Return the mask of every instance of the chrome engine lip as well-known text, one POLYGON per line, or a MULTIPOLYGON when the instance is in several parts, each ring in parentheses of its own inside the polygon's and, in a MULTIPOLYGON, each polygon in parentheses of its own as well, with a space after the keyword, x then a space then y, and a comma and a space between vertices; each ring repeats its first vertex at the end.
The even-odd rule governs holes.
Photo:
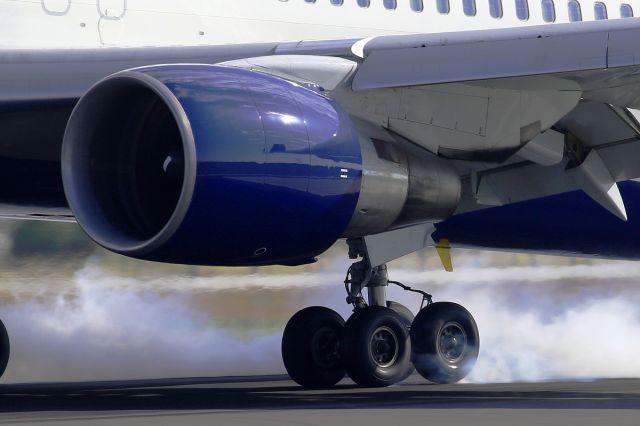
POLYGON ((197 172, 197 166, 195 140, 189 118, 179 101, 168 87, 162 82, 138 69, 131 69, 114 74, 100 81, 90 88, 80 100, 74 109, 67 124, 62 149, 61 162, 64 192, 71 210, 80 226, 98 244, 108 249, 122 254, 133 255, 141 255, 152 251, 160 247, 175 234, 182 223, 189 209, 194 192, 197 172), (86 217, 91 213, 86 211, 79 198, 75 185, 76 177, 73 172, 73 148, 67 139, 71 136, 72 126, 80 113, 83 102, 89 98, 95 89, 108 82, 113 82, 118 80, 133 81, 149 89, 161 99, 170 110, 179 129, 183 147, 185 164, 182 188, 178 201, 170 218, 161 230, 155 236, 143 241, 133 241, 130 245, 107 240, 104 236, 104 230, 92 229, 93 225, 86 226, 87 222, 86 217))

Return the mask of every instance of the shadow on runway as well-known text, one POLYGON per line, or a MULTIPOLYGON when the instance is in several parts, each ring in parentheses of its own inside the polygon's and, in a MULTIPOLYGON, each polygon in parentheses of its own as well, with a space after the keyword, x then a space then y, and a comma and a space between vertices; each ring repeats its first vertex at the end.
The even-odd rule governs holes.
POLYGON ((325 390, 303 390, 281 376, 243 378, 181 379, 56 384, 0 385, 0 412, 9 413, 49 411, 68 411, 72 412, 126 410, 277 410, 351 408, 426 408, 565 409, 640 409, 640 381, 629 382, 629 391, 607 391, 605 385, 601 391, 592 386, 583 391, 580 384, 562 386, 562 390, 543 390, 544 386, 523 384, 497 388, 493 385, 465 385, 443 386, 427 384, 407 384, 384 389, 363 389, 347 383, 325 390))

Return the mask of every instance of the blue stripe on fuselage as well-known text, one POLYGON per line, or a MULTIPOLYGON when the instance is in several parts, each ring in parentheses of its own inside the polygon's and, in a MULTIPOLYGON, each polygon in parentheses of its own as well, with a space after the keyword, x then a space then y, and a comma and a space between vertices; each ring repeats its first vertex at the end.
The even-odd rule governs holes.
POLYGON ((624 222, 606 210, 584 193, 578 191, 456 215, 436 226, 436 231, 433 235, 434 240, 448 239, 452 244, 472 247, 521 251, 531 251, 556 254, 598 256, 615 258, 640 259, 640 182, 628 181, 619 184, 620 189, 628 215, 628 222, 624 222))

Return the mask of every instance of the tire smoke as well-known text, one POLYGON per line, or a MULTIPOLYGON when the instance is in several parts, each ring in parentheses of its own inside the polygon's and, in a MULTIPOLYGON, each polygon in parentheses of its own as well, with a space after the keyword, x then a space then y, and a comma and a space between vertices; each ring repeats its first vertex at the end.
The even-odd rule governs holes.
POLYGON ((96 265, 90 265, 77 272, 73 283, 75 296, 61 295, 53 300, 19 302, 3 308, 3 319, 10 335, 12 354, 3 382, 106 380, 267 374, 284 372, 279 351, 281 332, 245 338, 213 325, 207 316, 190 308, 181 292, 149 292, 148 287, 134 279, 121 280, 108 277, 96 265))
MULTIPOLYGON (((0 308, 12 342, 12 355, 3 382, 98 380, 269 374, 285 373, 279 352, 282 329, 289 316, 305 306, 326 304, 346 316, 350 313, 341 285, 343 265, 334 265, 311 274, 295 269, 289 274, 197 277, 180 275, 145 278, 116 278, 94 258, 76 273, 67 290, 53 297, 46 295, 25 297, 19 293, 11 298, 3 298, 0 308), (216 297, 231 292, 241 299, 259 292, 267 305, 271 297, 287 304, 286 312, 275 312, 275 319, 264 318, 265 326, 252 324, 238 328, 213 319, 212 313, 195 308, 193 301, 205 296, 216 297)), ((505 268, 487 267, 470 263, 449 274, 393 266, 392 278, 433 293, 436 301, 447 300, 462 304, 474 315, 480 330, 480 359, 467 382, 541 381, 559 379, 591 379, 603 377, 640 377, 640 359, 636 355, 640 348, 635 341, 640 323, 640 266, 634 263, 614 262, 558 266, 521 266, 505 268)), ((419 306, 419 298, 391 287, 388 298, 405 304, 415 313, 419 306)), ((236 314, 236 322, 242 323, 244 314, 241 309, 236 314)))

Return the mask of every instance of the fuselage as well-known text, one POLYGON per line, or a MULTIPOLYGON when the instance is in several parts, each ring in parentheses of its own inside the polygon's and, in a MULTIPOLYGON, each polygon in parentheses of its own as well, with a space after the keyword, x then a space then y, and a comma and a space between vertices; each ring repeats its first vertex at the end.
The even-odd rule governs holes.
POLYGON ((640 13, 640 0, 632 0, 414 0, 210 0, 2 0, 0 4, 0 48, 78 48, 143 46, 207 45, 319 39, 361 38, 393 34, 449 32, 608 19, 636 16, 640 13))

